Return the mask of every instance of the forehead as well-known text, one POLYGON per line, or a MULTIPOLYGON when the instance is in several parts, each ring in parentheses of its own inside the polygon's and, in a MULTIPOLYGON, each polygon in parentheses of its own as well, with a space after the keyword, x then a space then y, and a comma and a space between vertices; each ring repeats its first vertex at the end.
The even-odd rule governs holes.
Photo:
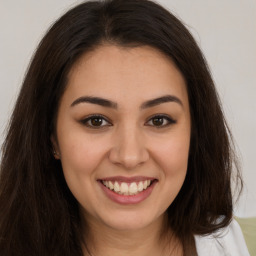
POLYGON ((145 100, 149 98, 161 96, 164 94, 174 94, 187 101, 187 94, 185 81, 182 75, 170 58, 165 55, 158 50, 149 46, 143 46, 130 48, 111 45, 103 45, 90 52, 84 54, 75 64, 72 68, 68 76, 68 84, 66 92, 73 98, 84 95, 95 95, 101 97, 111 97, 114 101, 124 100, 128 100, 132 98, 137 98, 141 100, 145 100))

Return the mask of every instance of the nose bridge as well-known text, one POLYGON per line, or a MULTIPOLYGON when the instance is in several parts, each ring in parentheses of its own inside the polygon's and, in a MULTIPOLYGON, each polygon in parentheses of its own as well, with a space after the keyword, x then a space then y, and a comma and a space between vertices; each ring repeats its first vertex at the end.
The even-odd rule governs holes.
POLYGON ((115 137, 115 142, 112 149, 110 153, 110 160, 115 163, 123 165, 127 169, 132 169, 146 161, 147 161, 148 157, 148 153, 146 148, 143 134, 140 128, 135 124, 129 124, 124 124, 118 128, 117 134, 116 132, 115 137))

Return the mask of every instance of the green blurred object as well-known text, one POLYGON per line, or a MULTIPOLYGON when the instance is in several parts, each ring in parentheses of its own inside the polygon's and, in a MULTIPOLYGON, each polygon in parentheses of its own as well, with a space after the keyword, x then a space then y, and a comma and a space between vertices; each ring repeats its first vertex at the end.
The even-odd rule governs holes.
POLYGON ((236 220, 239 224, 241 228, 247 245, 249 252, 251 256, 256 256, 256 217, 248 218, 241 218, 235 217, 236 220))

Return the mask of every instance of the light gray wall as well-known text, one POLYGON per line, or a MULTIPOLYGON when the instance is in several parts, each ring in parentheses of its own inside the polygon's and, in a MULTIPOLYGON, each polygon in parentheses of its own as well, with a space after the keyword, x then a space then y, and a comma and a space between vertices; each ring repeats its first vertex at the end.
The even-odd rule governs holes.
MULTIPOLYGON (((201 47, 208 61, 222 101, 226 115, 234 135, 242 160, 242 164, 245 181, 245 191, 236 210, 236 214, 240 216, 256 216, 256 172, 255 168, 256 164, 255 150, 256 142, 256 99, 256 77, 255 73, 256 61, 256 0, 225 0, 221 1, 205 0, 159 0, 157 1, 172 11, 186 23, 201 47)), ((25 72, 31 56, 38 42, 51 23, 65 11, 81 1, 67 0, 46 0, 42 1, 32 0, 0 0, 0 131, 2 135, 12 109, 25 72)), ((3 140, 3 136, 0 136, 0 144, 3 140)))

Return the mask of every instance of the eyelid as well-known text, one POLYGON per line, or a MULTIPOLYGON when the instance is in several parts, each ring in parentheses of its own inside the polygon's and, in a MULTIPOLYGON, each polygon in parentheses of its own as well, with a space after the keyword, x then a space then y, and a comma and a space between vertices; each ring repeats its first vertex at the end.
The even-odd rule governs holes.
POLYGON ((101 114, 92 114, 82 119, 80 122, 84 125, 90 128, 95 129, 101 129, 107 126, 111 126, 113 125, 110 119, 105 116, 101 114), (100 118, 107 122, 108 124, 109 125, 97 126, 99 127, 95 126, 89 125, 86 123, 92 119, 94 118, 100 118))
MULTIPOLYGON (((113 124, 111 120, 105 116, 101 114, 92 114, 82 119, 80 122, 84 125, 92 129, 101 129, 109 126, 113 126, 113 124), (88 125, 88 121, 89 121, 94 118, 100 118, 104 120, 104 121, 108 123, 107 125, 102 125, 98 126, 88 125)), ((155 114, 151 116, 150 116, 145 123, 146 126, 151 126, 155 128, 164 128, 176 123, 177 121, 173 119, 173 118, 166 114, 155 114), (166 120, 167 120, 168 123, 160 126, 148 124, 153 118, 162 118, 166 120)))
POLYGON ((173 119, 173 118, 166 114, 155 114, 151 116, 147 119, 147 120, 145 124, 147 126, 151 126, 155 128, 164 128, 176 123, 177 123, 177 121, 173 119), (146 124, 153 119, 155 118, 162 118, 167 120, 168 122, 168 124, 163 125, 159 126, 151 125, 146 124))

